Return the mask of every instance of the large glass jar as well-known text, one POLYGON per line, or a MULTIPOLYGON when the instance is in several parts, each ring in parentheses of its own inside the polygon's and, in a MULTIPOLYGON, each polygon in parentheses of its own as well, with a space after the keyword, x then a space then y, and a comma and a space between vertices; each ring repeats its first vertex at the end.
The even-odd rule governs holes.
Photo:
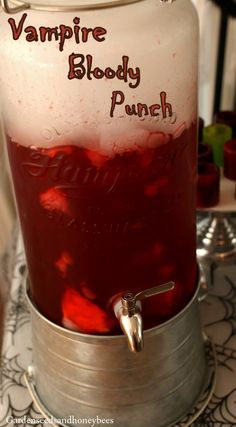
MULTIPOLYGON (((143 318, 145 328, 154 326, 178 312, 187 302, 195 289, 196 279, 195 212, 196 159, 198 28, 196 12, 190 0, 163 1, 159 0, 124 1, 114 0, 101 9, 99 1, 93 0, 94 7, 90 9, 90 0, 80 0, 80 8, 75 1, 47 0, 48 10, 26 10, 10 15, 2 11, 0 17, 0 85, 3 123, 28 265, 32 299, 43 314, 56 323, 85 333, 112 334, 120 330, 109 303, 115 295, 127 290, 135 292, 172 280, 176 285, 174 291, 145 300, 143 304, 143 318)), ((31 7, 40 7, 40 0, 31 0, 31 7)))

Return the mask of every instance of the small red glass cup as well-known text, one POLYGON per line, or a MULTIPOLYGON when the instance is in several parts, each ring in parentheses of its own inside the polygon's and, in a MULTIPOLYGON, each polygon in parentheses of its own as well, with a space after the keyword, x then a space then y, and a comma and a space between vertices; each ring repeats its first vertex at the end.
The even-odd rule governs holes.
POLYGON ((231 127, 233 132, 233 138, 236 138, 236 111, 221 111, 217 113, 216 113, 214 122, 217 123, 225 124, 231 127))
POLYGON ((226 142, 224 148, 224 176, 229 179, 236 182, 236 139, 233 139, 226 142))
POLYGON ((212 148, 209 144, 199 143, 198 146, 198 163, 206 162, 211 163, 213 163, 213 153, 212 148))
POLYGON ((219 202, 220 186, 220 170, 217 166, 212 163, 204 162, 198 163, 197 195, 197 208, 208 208, 216 206, 219 202))

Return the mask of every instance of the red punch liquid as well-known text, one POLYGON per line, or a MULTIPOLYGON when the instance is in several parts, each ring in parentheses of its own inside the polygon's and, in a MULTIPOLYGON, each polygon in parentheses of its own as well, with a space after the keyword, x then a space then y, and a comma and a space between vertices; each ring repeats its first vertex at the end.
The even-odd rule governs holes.
POLYGON ((169 293, 150 298, 143 303, 144 328, 152 327, 176 314, 187 303, 194 291, 196 283, 195 202, 196 160, 196 126, 192 125, 177 138, 157 148, 137 148, 109 157, 94 151, 68 144, 48 149, 26 147, 8 138, 8 148, 29 271, 32 297, 42 314, 57 323, 86 333, 105 334, 122 333, 108 301, 117 293, 128 290, 137 292, 171 280, 176 283, 175 289, 169 293))

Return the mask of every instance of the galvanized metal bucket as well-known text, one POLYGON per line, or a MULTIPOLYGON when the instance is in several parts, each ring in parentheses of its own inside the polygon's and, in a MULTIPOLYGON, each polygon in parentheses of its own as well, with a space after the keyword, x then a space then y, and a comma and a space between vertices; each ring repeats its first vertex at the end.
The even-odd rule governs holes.
POLYGON ((38 397, 48 413, 52 414, 56 418, 70 420, 72 425, 75 419, 87 424, 92 418, 95 425, 111 424, 121 427, 169 427, 192 408, 202 389, 206 370, 205 354, 198 309, 198 290, 188 305, 175 317, 159 326, 144 332, 145 347, 141 353, 130 353, 124 336, 93 336, 78 333, 64 329, 50 322, 40 314, 28 297, 32 317, 33 349, 33 367, 31 371, 38 397))

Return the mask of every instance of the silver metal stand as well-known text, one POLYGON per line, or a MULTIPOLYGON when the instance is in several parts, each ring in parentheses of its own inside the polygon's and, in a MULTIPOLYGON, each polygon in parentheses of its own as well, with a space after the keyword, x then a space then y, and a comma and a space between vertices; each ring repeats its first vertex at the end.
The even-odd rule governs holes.
POLYGON ((197 225, 197 254, 198 260, 205 274, 208 285, 212 287, 214 271, 219 262, 231 262, 235 259, 236 262, 236 222, 234 222, 232 212, 211 212, 205 213, 205 216, 200 219, 197 225))

